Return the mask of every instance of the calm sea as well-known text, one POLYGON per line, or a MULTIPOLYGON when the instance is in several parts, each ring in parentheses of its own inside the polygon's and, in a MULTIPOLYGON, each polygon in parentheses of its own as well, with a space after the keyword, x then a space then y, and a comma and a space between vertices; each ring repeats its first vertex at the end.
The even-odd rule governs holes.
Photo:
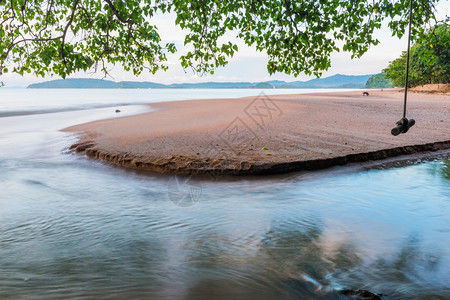
POLYGON ((0 88, 0 117, 68 111, 119 106, 126 106, 140 104, 181 100, 231 98, 251 96, 256 96, 262 93, 267 95, 284 94, 297 94, 339 91, 352 91, 352 89, 8 89, 0 88))
MULTIPOLYGON (((296 173, 279 176, 212 181, 139 174, 123 170, 67 152, 67 147, 77 139, 77 135, 58 131, 68 126, 97 119, 116 117, 115 109, 119 108, 122 116, 153 110, 150 106, 138 104, 162 101, 249 96, 257 96, 262 90, 0 90, 0 299, 300 299, 346 299, 336 291, 343 289, 365 289, 389 299, 449 299, 450 293, 450 152, 388 162, 347 166, 316 172, 296 173)), ((298 93, 303 90, 264 90, 265 94, 298 93)))

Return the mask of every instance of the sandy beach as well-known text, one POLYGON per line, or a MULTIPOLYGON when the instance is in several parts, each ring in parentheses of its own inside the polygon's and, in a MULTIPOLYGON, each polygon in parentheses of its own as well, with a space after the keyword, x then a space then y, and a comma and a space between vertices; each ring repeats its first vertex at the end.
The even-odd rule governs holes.
POLYGON ((354 162, 360 162, 425 151, 433 151, 450 148, 450 94, 409 93, 407 117, 415 119, 417 124, 406 133, 395 137, 389 133, 402 116, 403 92, 398 90, 370 91, 370 96, 363 96, 362 91, 293 95, 261 96, 229 99, 194 100, 152 104, 158 111, 132 116, 98 121, 71 127, 64 131, 81 132, 80 141, 71 148, 90 157, 99 159, 124 167, 160 173, 183 175, 247 175, 270 174, 323 168, 354 162))

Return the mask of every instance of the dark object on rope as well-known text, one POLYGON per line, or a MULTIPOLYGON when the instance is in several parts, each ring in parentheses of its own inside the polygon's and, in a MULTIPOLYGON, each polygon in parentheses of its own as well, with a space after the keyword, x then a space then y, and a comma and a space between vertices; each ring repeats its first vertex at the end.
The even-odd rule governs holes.
POLYGON ((410 40, 411 34, 412 12, 412 0, 410 0, 409 24, 408 43, 407 54, 406 69, 405 84, 404 97, 403 118, 399 120, 396 124, 397 124, 397 127, 396 127, 391 130, 391 134, 395 136, 399 135, 401 133, 406 133, 409 129, 411 127, 415 124, 415 120, 413 119, 408 120, 406 117, 407 93, 408 87, 409 61, 410 59, 410 40))
POLYGON ((399 125, 397 126, 391 130, 391 134, 395 136, 399 135, 401 133, 405 133, 415 124, 415 120, 414 119, 410 119, 402 118, 395 124, 399 125))

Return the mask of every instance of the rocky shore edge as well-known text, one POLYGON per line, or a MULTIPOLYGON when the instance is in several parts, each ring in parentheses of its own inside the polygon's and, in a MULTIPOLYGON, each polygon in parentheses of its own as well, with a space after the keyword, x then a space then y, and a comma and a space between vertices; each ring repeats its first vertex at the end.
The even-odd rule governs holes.
POLYGON ((212 159, 207 157, 203 157, 184 155, 174 155, 154 157, 139 157, 133 156, 128 153, 122 153, 112 152, 99 148, 95 142, 91 141, 84 141, 71 145, 69 149, 77 153, 84 153, 87 157, 100 160, 118 166, 130 169, 147 172, 183 176, 217 176, 221 177, 230 176, 272 175, 300 171, 309 171, 323 169, 351 163, 359 163, 377 160, 381 160, 397 156, 415 154, 423 152, 432 152, 450 149, 450 140, 437 142, 397 147, 362 153, 358 153, 321 159, 301 160, 286 162, 277 162, 273 163, 222 158, 212 159))

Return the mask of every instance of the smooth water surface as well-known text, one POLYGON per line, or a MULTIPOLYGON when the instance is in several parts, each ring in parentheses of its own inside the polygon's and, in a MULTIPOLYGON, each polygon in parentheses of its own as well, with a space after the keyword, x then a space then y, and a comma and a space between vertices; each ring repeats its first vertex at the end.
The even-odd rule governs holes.
POLYGON ((256 96, 262 93, 267 95, 282 94, 294 94, 317 93, 343 91, 353 91, 356 89, 4 89, 0 88, 0 117, 68 111, 118 106, 185 100, 199 99, 235 98, 239 97, 256 96))
MULTIPOLYGON (((56 130, 76 123, 115 116, 111 107, 92 110, 0 118, 0 299, 125 299, 347 299, 335 291, 343 288, 364 289, 383 294, 385 299, 449 299, 450 292, 450 154, 445 152, 428 160, 403 164, 355 165, 316 172, 288 174, 281 176, 219 181, 209 181, 179 178, 180 190, 174 190, 174 178, 125 171, 65 151, 77 136, 56 130), (168 195, 179 193, 191 197, 195 191, 195 205, 177 207, 168 195)), ((139 106, 128 106, 130 114, 149 109, 139 106)))

